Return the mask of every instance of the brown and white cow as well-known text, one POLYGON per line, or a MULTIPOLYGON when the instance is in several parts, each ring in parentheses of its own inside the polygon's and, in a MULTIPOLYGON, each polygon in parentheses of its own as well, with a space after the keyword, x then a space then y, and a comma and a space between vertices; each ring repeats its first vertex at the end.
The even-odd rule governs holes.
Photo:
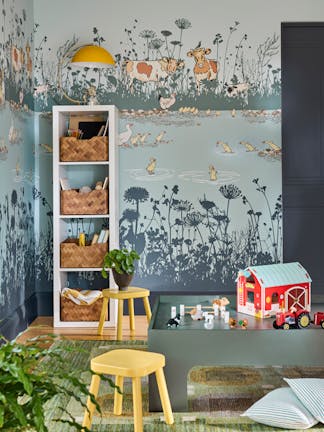
POLYGON ((200 93, 200 85, 202 80, 212 80, 216 79, 218 68, 218 64, 216 60, 207 59, 206 56, 211 53, 211 48, 202 48, 200 47, 190 50, 187 54, 188 57, 194 57, 195 63, 194 70, 195 79, 198 93, 200 93))
POLYGON ((172 58, 163 57, 162 59, 150 61, 140 60, 135 61, 133 60, 129 60, 125 62, 127 76, 128 76, 130 89, 132 88, 133 80, 136 79, 142 82, 158 82, 162 79, 166 78, 184 67, 184 62, 176 59, 172 58))

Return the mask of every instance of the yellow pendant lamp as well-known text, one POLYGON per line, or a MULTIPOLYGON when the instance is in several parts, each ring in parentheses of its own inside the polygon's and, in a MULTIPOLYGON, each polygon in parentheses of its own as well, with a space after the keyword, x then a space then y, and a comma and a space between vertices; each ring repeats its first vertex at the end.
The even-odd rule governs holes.
POLYGON ((95 45, 87 45, 80 48, 74 55, 71 61, 72 65, 76 66, 94 68, 103 68, 108 67, 112 65, 115 65, 115 61, 112 55, 106 50, 102 47, 95 45))

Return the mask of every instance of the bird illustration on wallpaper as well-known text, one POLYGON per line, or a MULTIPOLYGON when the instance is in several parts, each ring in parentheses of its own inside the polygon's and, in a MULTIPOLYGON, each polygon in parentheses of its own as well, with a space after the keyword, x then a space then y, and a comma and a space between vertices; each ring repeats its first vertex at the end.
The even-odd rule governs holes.
POLYGON ((210 164, 212 165, 209 165, 209 176, 211 181, 216 181, 217 179, 217 172, 214 166, 214 165, 210 164))
POLYGON ((128 140, 129 141, 131 137, 133 132, 131 128, 134 125, 131 123, 127 123, 126 126, 126 130, 120 133, 119 136, 119 146, 129 146, 128 140))
POLYGON ((222 146, 223 148, 223 153, 232 154, 234 154, 234 152, 230 146, 228 145, 229 144, 223 141, 219 140, 216 142, 216 146, 222 146))
POLYGON ((21 141, 21 131, 15 127, 14 121, 12 119, 8 134, 8 139, 11 145, 12 144, 19 144, 21 141))
POLYGON ((5 143, 5 141, 2 137, 0 140, 0 161, 4 161, 7 160, 8 156, 8 148, 5 143))
POLYGON ((173 93, 169 96, 171 97, 161 97, 163 96, 159 95, 159 101, 160 107, 164 110, 166 110, 172 107, 172 105, 174 105, 176 101, 176 93, 173 93))
POLYGON ((156 166, 157 162, 157 159, 153 157, 150 157, 149 163, 146 168, 147 173, 150 175, 154 175, 155 173, 156 166))
POLYGON ((240 141, 240 145, 242 145, 246 148, 246 152, 253 152, 257 151, 257 148, 249 142, 247 141, 242 140, 244 141, 240 141))

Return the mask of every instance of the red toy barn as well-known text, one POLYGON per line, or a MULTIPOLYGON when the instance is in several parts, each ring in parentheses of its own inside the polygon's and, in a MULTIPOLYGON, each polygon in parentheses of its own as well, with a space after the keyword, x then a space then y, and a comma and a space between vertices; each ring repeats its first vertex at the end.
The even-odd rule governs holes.
POLYGON ((240 269, 237 280, 237 311, 260 318, 272 317, 277 311, 282 310, 288 311, 292 307, 298 309, 306 309, 310 311, 311 301, 311 279, 307 272, 299 262, 279 264, 246 267, 245 271, 240 269))

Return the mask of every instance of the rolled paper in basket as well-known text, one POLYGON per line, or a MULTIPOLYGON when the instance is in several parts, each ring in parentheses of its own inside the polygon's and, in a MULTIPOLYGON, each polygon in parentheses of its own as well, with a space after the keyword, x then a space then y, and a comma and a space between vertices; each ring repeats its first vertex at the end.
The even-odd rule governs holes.
POLYGON ((79 246, 85 246, 85 235, 84 233, 80 233, 79 236, 79 246))

